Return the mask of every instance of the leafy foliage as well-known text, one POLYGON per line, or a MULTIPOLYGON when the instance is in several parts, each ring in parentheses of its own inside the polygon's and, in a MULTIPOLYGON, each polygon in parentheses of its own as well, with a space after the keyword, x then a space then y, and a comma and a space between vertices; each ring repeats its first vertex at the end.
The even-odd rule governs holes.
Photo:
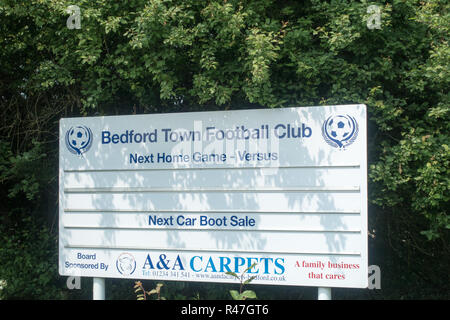
POLYGON ((0 260, 1 264, 0 273, 0 279, 4 281, 4 287, 0 292, 0 299, 6 298, 13 299, 53 299, 62 298, 62 293, 58 286, 60 286, 57 269, 57 248, 55 237, 51 235, 48 229, 42 228, 32 216, 26 216, 19 220, 17 217, 21 213, 15 212, 15 217, 9 217, 10 222, 5 219, 0 220, 0 240, 2 244, 0 247, 0 260))
POLYGON ((161 295, 161 288, 163 285, 163 283, 158 283, 155 288, 148 291, 145 291, 145 289, 141 281, 136 281, 134 286, 135 292, 137 295, 137 300, 147 300, 147 297, 154 295, 156 296, 156 300, 166 300, 166 298, 162 296, 161 295))
POLYGON ((240 283, 240 287, 239 291, 235 290, 230 290, 230 294, 234 301, 235 300, 257 299, 256 293, 252 290, 243 290, 244 286, 252 282, 256 277, 257 276, 251 276, 246 278, 248 279, 244 281, 244 279, 247 273, 257 265, 255 262, 254 264, 253 264, 247 268, 239 275, 234 272, 230 271, 226 272, 227 275, 230 275, 237 279, 240 283))

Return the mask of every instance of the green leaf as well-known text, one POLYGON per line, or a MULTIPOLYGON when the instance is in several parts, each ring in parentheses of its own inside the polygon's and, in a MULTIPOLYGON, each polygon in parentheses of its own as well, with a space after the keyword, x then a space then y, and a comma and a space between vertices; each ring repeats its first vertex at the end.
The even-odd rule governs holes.
POLYGON ((228 275, 230 275, 238 279, 239 279, 239 276, 234 272, 229 271, 225 273, 228 275))
POLYGON ((247 285, 248 284, 256 278, 256 276, 253 276, 251 277, 245 281, 244 280, 243 285, 247 285))
POLYGON ((233 300, 241 300, 241 298, 239 292, 236 290, 231 290, 229 291, 231 296, 232 296, 233 300))
POLYGON ((253 263, 253 264, 244 270, 243 273, 244 274, 250 270, 250 269, 254 268, 257 264, 258 263, 253 263))
POLYGON ((244 299, 256 299, 257 297, 255 292, 251 290, 245 290, 240 296, 244 299))

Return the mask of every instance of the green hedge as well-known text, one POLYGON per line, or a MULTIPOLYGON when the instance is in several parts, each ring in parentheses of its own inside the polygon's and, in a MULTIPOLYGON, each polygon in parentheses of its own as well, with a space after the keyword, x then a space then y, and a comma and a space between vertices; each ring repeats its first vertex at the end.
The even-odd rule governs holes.
MULTIPOLYGON (((23 279, 3 290, 2 297, 65 297, 55 272, 55 247, 48 246, 56 234, 57 204, 57 186, 58 118, 79 116, 281 107, 357 103, 367 103, 369 116, 369 227, 370 263, 381 267, 384 284, 380 294, 354 293, 362 297, 422 298, 427 297, 448 298, 449 238, 449 160, 450 50, 448 44, 450 18, 448 1, 439 0, 426 1, 404 0, 378 1, 279 1, 271 0, 247 1, 145 0, 92 2, 87 0, 76 1, 81 10, 81 29, 68 29, 66 25, 68 0, 5 0, 0 3, 0 165, 2 237, 7 242, 1 246, 0 275, 10 279, 17 266, 41 266, 20 274, 23 279), (380 29, 369 29, 366 25, 372 14, 367 12, 368 5, 377 5, 381 11, 380 29), (19 250, 19 238, 37 240, 19 250), (27 223, 30 214, 41 222, 27 223), (39 294, 41 284, 48 289, 39 294)), ((195 291, 182 296, 194 297, 195 291)))

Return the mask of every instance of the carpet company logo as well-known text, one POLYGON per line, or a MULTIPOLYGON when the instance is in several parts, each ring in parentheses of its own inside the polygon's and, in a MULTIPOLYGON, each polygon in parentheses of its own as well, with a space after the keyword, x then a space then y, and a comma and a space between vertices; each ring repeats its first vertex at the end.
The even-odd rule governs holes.
POLYGON ((123 253, 117 258, 116 263, 116 267, 119 273, 123 275, 129 275, 133 274, 136 268, 136 262, 134 256, 129 253, 123 253))
POLYGON ((331 146, 343 150, 354 142, 358 136, 359 128, 358 124, 354 117, 352 117, 349 115, 336 115, 328 117, 324 122, 322 128, 322 134, 325 141, 331 146))
POLYGON ((92 144, 93 139, 93 135, 91 129, 85 126, 74 126, 69 129, 66 133, 66 137, 65 139, 66 145, 68 149, 71 153, 76 154, 80 156, 89 150, 92 144))

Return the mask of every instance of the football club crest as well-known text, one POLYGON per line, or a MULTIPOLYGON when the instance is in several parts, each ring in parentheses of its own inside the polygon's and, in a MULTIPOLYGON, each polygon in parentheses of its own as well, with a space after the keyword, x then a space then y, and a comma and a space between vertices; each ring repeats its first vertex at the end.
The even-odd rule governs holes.
POLYGON ((347 115, 333 115, 326 119, 323 124, 322 129, 322 133, 324 140, 331 146, 343 150, 354 142, 358 136, 359 128, 358 124, 354 117, 347 115))
POLYGON ((80 156, 89 150, 92 144, 93 137, 91 129, 85 126, 74 126, 69 129, 66 133, 65 141, 68 149, 71 153, 76 154, 80 156))
POLYGON ((119 273, 123 275, 129 275, 133 274, 136 268, 136 262, 134 256, 129 253, 123 253, 117 258, 116 263, 116 267, 119 273))

